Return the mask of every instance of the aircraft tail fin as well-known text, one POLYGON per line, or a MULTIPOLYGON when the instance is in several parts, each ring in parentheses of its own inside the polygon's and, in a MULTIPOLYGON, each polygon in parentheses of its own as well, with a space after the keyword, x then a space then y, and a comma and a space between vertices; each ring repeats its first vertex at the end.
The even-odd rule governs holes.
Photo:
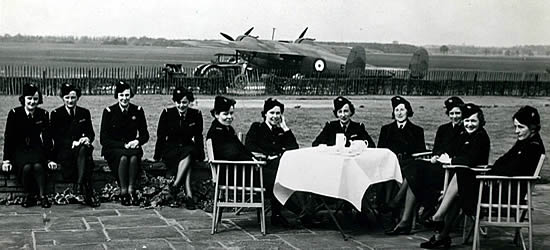
POLYGON ((346 63, 345 70, 346 74, 361 74, 364 72, 366 64, 366 53, 364 48, 360 46, 356 46, 351 49, 350 53, 347 58, 346 63))

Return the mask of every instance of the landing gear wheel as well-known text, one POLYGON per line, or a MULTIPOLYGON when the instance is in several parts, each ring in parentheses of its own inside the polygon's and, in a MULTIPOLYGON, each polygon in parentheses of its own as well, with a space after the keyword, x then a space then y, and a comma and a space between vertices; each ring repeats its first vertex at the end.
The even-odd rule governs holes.
POLYGON ((238 74, 234 79, 233 84, 233 88, 238 89, 244 89, 247 85, 249 82, 249 81, 248 77, 244 74, 238 74))

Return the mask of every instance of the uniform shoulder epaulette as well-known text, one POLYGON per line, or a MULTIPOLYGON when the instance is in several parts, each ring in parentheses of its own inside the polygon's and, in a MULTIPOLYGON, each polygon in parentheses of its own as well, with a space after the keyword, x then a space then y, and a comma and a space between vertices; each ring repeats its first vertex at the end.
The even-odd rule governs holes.
POLYGON ((167 113, 168 112, 168 108, 164 108, 163 112, 167 113))
POLYGON ((111 112, 111 111, 110 107, 107 107, 104 109, 108 111, 106 112, 111 112))
POLYGON ((51 113, 57 112, 56 111, 57 109, 55 109, 50 112, 51 113))
POLYGON ((138 105, 137 110, 141 110, 142 108, 143 107, 139 106, 138 105))
POLYGON ((12 111, 11 112, 15 113, 15 108, 14 108, 10 110, 12 111))

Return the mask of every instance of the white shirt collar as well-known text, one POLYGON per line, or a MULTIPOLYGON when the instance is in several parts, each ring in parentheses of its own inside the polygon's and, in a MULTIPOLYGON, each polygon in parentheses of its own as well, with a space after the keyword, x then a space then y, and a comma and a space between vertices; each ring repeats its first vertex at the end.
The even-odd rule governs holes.
POLYGON ((271 131, 272 129, 273 131, 273 126, 268 123, 270 122, 265 121, 265 123, 271 131))
POLYGON ((125 112, 124 111, 129 109, 129 106, 125 107, 127 108, 122 107, 120 104, 118 105, 121 110, 121 112, 125 112))
MULTIPOLYGON (((66 105, 65 108, 68 114, 70 115, 71 114, 70 111, 70 107, 69 109, 66 105)), ((76 105, 73 109, 76 113, 76 105)))
POLYGON ((403 127, 407 124, 407 120, 406 120, 402 122, 396 121, 397 123, 398 128, 403 127))

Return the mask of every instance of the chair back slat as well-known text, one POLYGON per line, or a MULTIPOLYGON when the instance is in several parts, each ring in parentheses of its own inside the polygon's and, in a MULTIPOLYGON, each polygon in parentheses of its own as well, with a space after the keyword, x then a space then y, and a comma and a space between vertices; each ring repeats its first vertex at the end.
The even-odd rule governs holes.
POLYGON ((505 177, 480 178, 479 186, 480 186, 477 209, 474 235, 473 248, 477 249, 479 242, 480 227, 490 226, 507 227, 511 226, 518 228, 517 235, 520 228, 528 228, 529 238, 529 248, 532 249, 532 196, 532 187, 536 178, 532 177, 539 177, 546 156, 542 154, 539 159, 537 167, 531 178, 522 178, 524 179, 505 177), (481 212, 487 212, 487 215, 481 212))
POLYGON ((213 150, 212 139, 208 139, 206 142, 207 151, 207 155, 208 161, 213 161, 214 159, 214 154, 213 150))

